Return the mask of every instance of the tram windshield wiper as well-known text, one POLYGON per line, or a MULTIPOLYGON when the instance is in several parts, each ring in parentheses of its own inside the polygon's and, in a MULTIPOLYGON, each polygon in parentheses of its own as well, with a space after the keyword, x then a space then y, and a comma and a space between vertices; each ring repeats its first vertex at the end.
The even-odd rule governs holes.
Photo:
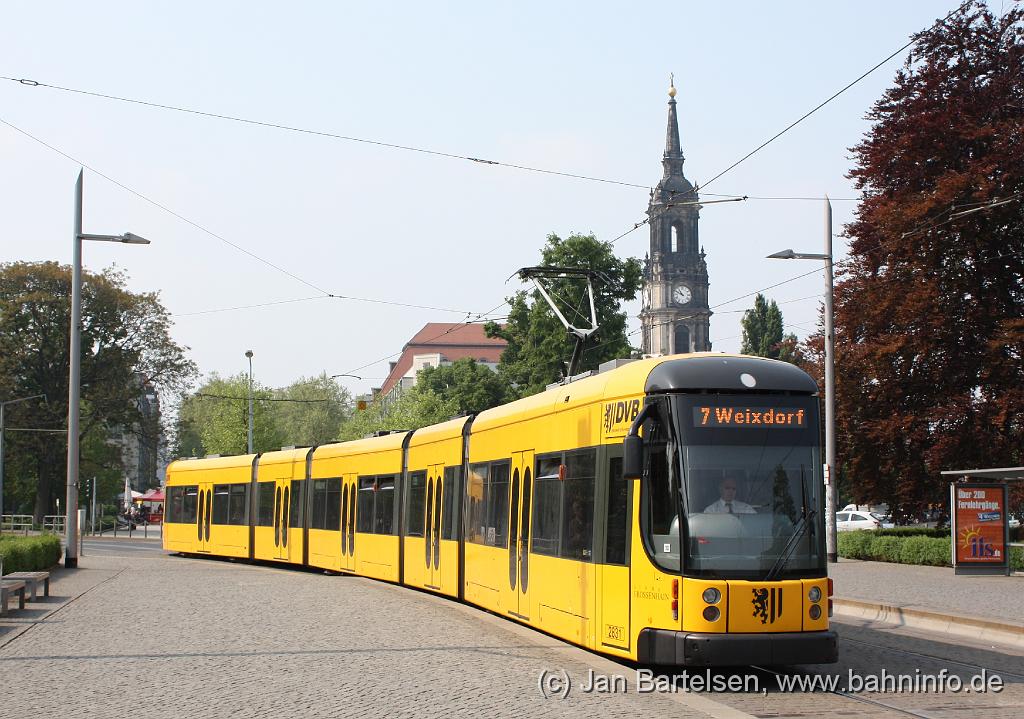
POLYGON ((807 510, 806 484, 802 464, 800 478, 803 514, 792 535, 777 559, 766 575, 764 581, 775 581, 785 567, 798 545, 800 540, 809 527, 812 527, 812 521, 817 513, 816 509, 807 510))

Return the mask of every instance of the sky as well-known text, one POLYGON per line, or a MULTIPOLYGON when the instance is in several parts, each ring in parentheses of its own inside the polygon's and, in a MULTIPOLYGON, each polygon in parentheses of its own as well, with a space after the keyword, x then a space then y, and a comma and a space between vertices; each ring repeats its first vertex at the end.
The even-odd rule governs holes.
MULTIPOLYGON (((359 376, 338 378, 356 395, 379 385, 403 346, 424 324, 503 316, 501 302, 523 286, 511 274, 536 263, 547 234, 590 233, 609 241, 645 218, 649 191, 661 177, 670 72, 674 73, 686 176, 700 186, 908 42, 909 36, 955 8, 954 2, 607 2, 435 3, 99 2, 6 2, 0 32, 0 76, 373 141, 609 180, 599 182, 201 116, 0 80, 0 261, 71 261, 75 179, 84 165, 84 233, 135 233, 153 241, 147 246, 85 242, 83 264, 92 272, 115 265, 127 272, 131 291, 157 293, 174 318, 173 339, 188 347, 202 374, 245 372, 250 348, 256 381, 275 388, 321 372, 359 376)), ((699 230, 709 269, 712 350, 736 353, 741 343, 740 319, 759 289, 779 303, 789 330, 802 339, 816 328, 825 275, 810 262, 764 259, 780 249, 822 253, 825 234, 821 199, 752 200, 703 206, 699 230)), ((907 56, 905 50, 790 131, 703 189, 704 193, 771 198, 833 197, 834 254, 840 263, 848 246, 841 229, 855 211, 851 151, 870 126, 865 116, 907 56)), ((646 225, 615 243, 620 256, 644 257, 651 240, 646 225)), ((630 332, 639 328, 639 301, 627 305, 630 332)))

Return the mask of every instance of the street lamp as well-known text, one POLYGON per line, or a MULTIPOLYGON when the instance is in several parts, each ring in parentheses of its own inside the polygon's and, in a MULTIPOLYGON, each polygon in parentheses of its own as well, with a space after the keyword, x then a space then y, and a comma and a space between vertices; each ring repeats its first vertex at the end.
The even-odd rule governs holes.
POLYGON ((46 399, 45 394, 39 394, 31 396, 4 401, 0 401, 0 526, 2 526, 3 506, 4 461, 4 409, 7 405, 26 401, 38 398, 46 399))
POLYGON ((79 419, 81 348, 81 268, 82 241, 117 242, 127 244, 150 244, 149 240, 134 234, 108 235, 82 234, 83 172, 80 170, 75 189, 75 208, 74 221, 70 345, 69 397, 68 418, 68 443, 66 493, 66 543, 65 568, 77 568, 78 548, 78 486, 79 464, 79 419))
POLYGON ((252 364, 253 351, 251 349, 244 352, 249 361, 249 374, 248 397, 248 453, 253 454, 254 413, 253 398, 253 387, 252 364))
POLYGON ((341 374, 338 374, 327 377, 330 379, 334 379, 340 377, 350 377, 354 378, 358 380, 362 380, 363 378, 359 376, 352 374, 345 373, 341 374))
POLYGON ((825 261, 826 287, 824 298, 825 336, 825 433, 826 457, 824 467, 826 509, 826 545, 828 560, 832 564, 838 561, 836 516, 837 494, 834 473, 836 466, 835 421, 834 350, 833 273, 832 238, 832 210, 830 202, 826 195, 825 202, 825 253, 821 254, 794 252, 791 248, 767 256, 772 259, 804 259, 825 261))

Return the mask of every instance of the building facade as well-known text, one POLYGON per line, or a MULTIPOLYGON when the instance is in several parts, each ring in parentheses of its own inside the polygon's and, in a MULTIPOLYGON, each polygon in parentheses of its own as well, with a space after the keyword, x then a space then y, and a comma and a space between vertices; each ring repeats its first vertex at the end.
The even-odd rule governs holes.
POLYGON ((487 337, 482 324, 452 323, 428 323, 405 345, 398 360, 390 363, 389 374, 380 388, 373 388, 372 399, 381 401, 386 406, 396 401, 404 390, 415 386, 418 373, 424 369, 450 364, 459 359, 470 358, 492 370, 496 370, 501 355, 508 343, 504 339, 487 337))
POLYGON ((685 177, 683 171, 684 158, 681 148, 675 99, 676 91, 674 86, 669 89, 668 120, 663 165, 663 176, 651 194, 647 212, 650 226, 650 251, 645 261, 643 303, 640 317, 643 335, 642 346, 644 354, 654 356, 711 350, 710 335, 709 281, 704 251, 699 242, 699 198, 697 189, 685 177))
POLYGON ((154 387, 142 373, 133 373, 134 388, 137 393, 134 400, 138 413, 138 420, 129 426, 117 426, 112 428, 109 443, 117 447, 120 452, 122 467, 132 490, 141 492, 151 487, 160 486, 162 478, 158 471, 158 461, 160 434, 160 408, 159 399, 154 387))

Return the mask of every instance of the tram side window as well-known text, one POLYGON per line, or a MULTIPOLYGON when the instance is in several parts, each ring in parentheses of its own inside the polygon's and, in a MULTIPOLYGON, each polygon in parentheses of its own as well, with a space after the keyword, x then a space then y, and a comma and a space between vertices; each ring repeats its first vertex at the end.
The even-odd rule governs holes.
POLYGON ((469 474, 465 512, 465 528, 466 540, 474 543, 485 544, 487 535, 485 516, 485 505, 488 477, 489 479, 489 466, 485 463, 471 465, 469 474))
POLYGON ((407 536, 413 536, 420 537, 424 536, 424 513, 426 486, 426 471, 418 471, 409 474, 409 491, 407 525, 407 536))
POLYGON ((257 483, 257 526, 274 526, 274 513, 275 491, 276 483, 273 481, 263 481, 257 483))
POLYGON ((443 488, 443 494, 442 539, 455 539, 455 511, 457 507, 457 499, 460 494, 459 477, 461 467, 446 467, 444 471, 443 488))
POLYGON ((497 547, 505 547, 507 543, 508 502, 509 490, 510 461, 492 463, 491 467, 489 487, 487 492, 486 517, 486 544, 497 547))
POLYGON ((291 497, 290 501, 288 526, 294 528, 301 528, 303 520, 303 510, 305 502, 305 480, 291 480, 291 497))
POLYGON ((340 531, 341 509, 340 505, 341 499, 341 478, 331 478, 326 480, 325 491, 323 496, 324 508, 324 512, 323 529, 334 531, 340 531))
POLYGON ((325 522, 327 483, 326 479, 312 480, 312 506, 310 512, 310 529, 325 529, 325 522))
POLYGON ((394 494, 395 480, 394 476, 378 477, 374 508, 374 522, 373 533, 388 535, 393 534, 394 501, 394 494))
POLYGON ((559 522, 561 515, 561 483, 559 479, 559 470, 561 463, 561 455, 538 458, 533 493, 533 535, 531 549, 533 553, 551 556, 558 556, 560 531, 559 522))
POLYGON ((223 525, 227 524, 228 510, 230 491, 230 485, 223 484, 213 486, 213 500, 212 523, 216 525, 223 525))
POLYGON ((596 449, 585 449, 566 453, 565 458, 566 474, 562 486, 563 496, 562 528, 562 539, 559 556, 580 561, 592 561, 593 555, 594 494, 596 467, 596 449))
POLYGON ((627 546, 629 526, 629 508, 628 504, 629 490, 629 482, 622 477, 623 460, 620 456, 609 460, 609 470, 605 558, 605 562, 611 564, 627 564, 627 546))
POLYGON ((198 490, 198 486, 184 487, 183 508, 181 520, 184 523, 193 523, 197 521, 198 490))
POLYGON ((171 487, 168 492, 168 516, 167 521, 170 523, 181 523, 185 521, 183 518, 184 514, 183 505, 185 491, 185 487, 171 487))
POLYGON ((356 531, 363 533, 372 533, 373 529, 373 518, 375 487, 376 477, 360 477, 357 503, 356 524, 356 531))
POLYGON ((248 525, 249 490, 249 485, 239 483, 230 485, 227 523, 231 525, 248 525))

